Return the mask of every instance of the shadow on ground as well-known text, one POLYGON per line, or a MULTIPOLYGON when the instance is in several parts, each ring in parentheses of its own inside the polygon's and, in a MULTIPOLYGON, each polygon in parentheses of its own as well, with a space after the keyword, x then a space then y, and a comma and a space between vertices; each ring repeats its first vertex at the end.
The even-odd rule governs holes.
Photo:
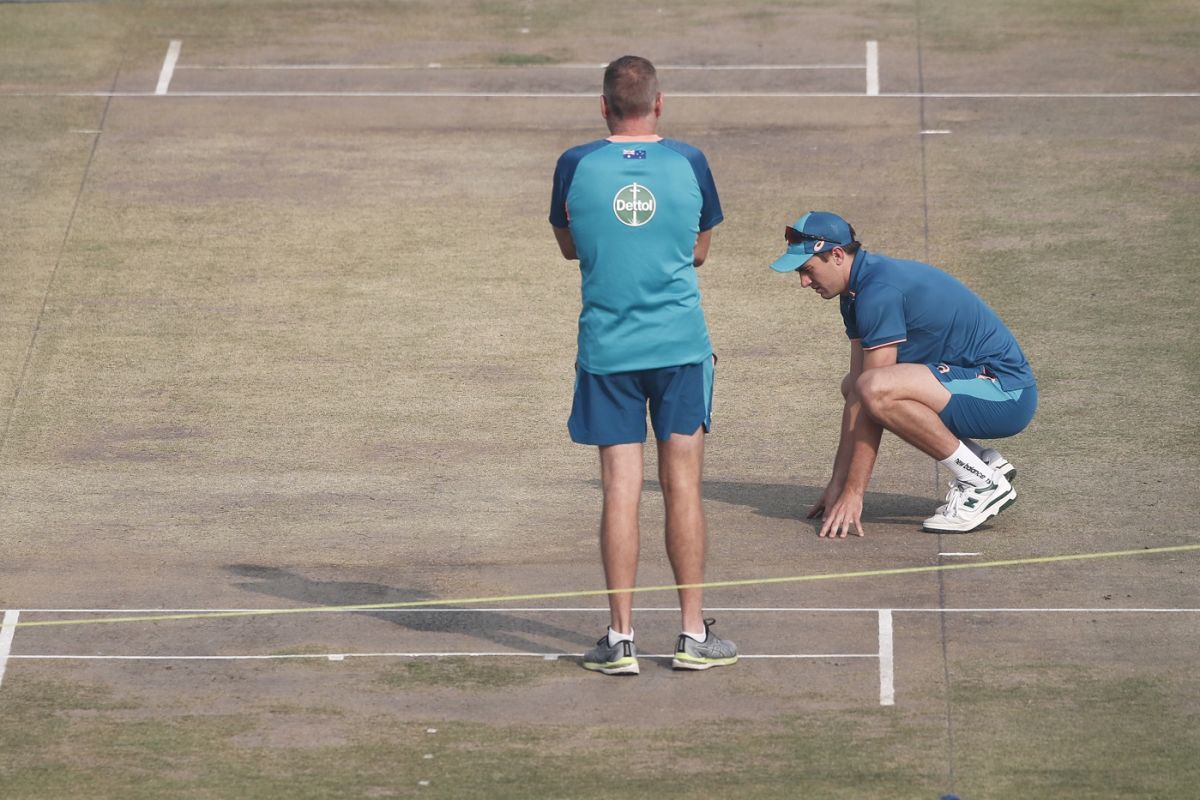
MULTIPOLYGON (((371 610, 347 612, 383 620, 408 630, 466 635, 517 651, 551 654, 561 652, 563 648, 548 645, 544 640, 553 639, 575 646, 591 647, 593 641, 580 633, 541 622, 508 614, 439 604, 438 610, 409 609, 401 611, 371 610)), ((399 588, 374 583, 314 580, 279 568, 249 564, 235 564, 224 567, 233 575, 254 580, 233 584, 240 589, 315 606, 342 606, 395 604, 437 599, 434 595, 419 589, 399 588)))
MULTIPOLYGON (((704 500, 749 508, 757 515, 777 519, 805 521, 808 510, 815 502, 824 488, 797 484, 790 484, 714 481, 706 480, 703 484, 704 500)), ((863 523, 877 523, 907 525, 917 525, 932 513, 939 501, 931 497, 868 491, 864 497, 863 523)), ((661 494, 661 487, 655 479, 644 482, 644 491, 661 494)), ((599 491, 600 481, 594 479, 589 482, 599 491)), ((818 522, 813 520, 816 529, 821 528, 818 522)))

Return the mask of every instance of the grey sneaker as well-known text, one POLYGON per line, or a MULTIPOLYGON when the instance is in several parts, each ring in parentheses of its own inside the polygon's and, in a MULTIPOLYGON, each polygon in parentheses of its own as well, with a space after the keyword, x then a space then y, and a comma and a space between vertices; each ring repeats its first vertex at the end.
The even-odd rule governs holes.
POLYGON ((946 503, 938 508, 934 515, 924 521, 923 527, 926 531, 963 533, 971 531, 1015 502, 1017 494, 1004 475, 997 473, 992 478, 993 482, 984 487, 977 488, 965 483, 951 481, 946 503))
POLYGON ((689 636, 682 634, 678 637, 676 650, 672 663, 673 669, 706 670, 712 667, 734 664, 738 659, 736 646, 733 642, 719 638, 711 629, 715 619, 705 619, 706 638, 704 642, 698 642, 689 636))
POLYGON ((636 647, 632 641, 620 641, 613 645, 609 644, 607 633, 597 642, 596 646, 583 655, 582 666, 586 669, 610 675, 639 674, 639 668, 636 647))
POLYGON ((984 448, 979 455, 980 459, 1011 483, 1015 479, 1017 472, 1016 468, 1008 461, 994 448, 984 448))

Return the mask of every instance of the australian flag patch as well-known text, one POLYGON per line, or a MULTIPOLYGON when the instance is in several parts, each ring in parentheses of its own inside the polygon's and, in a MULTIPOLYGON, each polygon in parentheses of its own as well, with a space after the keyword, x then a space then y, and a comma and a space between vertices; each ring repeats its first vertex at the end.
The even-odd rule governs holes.
POLYGON ((647 155, 647 151, 643 149, 623 149, 623 158, 633 160, 645 160, 647 155))

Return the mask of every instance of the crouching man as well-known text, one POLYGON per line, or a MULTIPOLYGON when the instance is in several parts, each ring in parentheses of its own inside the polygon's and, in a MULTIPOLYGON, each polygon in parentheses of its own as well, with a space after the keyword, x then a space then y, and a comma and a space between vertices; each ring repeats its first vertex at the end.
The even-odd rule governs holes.
POLYGON ((1026 428, 1037 407, 1037 387, 1030 365, 1007 327, 979 297, 952 276, 924 263, 889 258, 863 250, 850 224, 831 212, 809 212, 786 229, 787 252, 771 266, 776 272, 796 272, 803 288, 811 288, 826 301, 837 297, 850 344, 850 368, 840 387, 845 398, 840 437, 831 478, 807 516, 824 515, 820 536, 844 538, 850 531, 862 537, 863 498, 875 463, 883 429, 887 429, 947 467, 952 477, 945 503, 923 522, 925 531, 970 532, 1012 504, 1017 496, 1012 484, 1016 469, 994 449, 981 447, 974 439, 1010 437, 1026 428))

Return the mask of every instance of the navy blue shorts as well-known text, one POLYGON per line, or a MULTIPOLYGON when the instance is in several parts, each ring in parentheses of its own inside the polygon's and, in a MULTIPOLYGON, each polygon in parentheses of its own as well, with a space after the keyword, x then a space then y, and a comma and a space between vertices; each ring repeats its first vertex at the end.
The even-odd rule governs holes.
POLYGON ((705 432, 710 431, 715 359, 710 357, 699 363, 639 371, 597 375, 577 368, 573 406, 567 427, 575 443, 601 446, 644 442, 647 436, 646 413, 648 407, 656 439, 665 441, 674 433, 690 435, 703 425, 705 432))
POLYGON ((928 364, 929 368, 951 394, 950 402, 938 415, 950 431, 960 438, 1003 438, 1017 434, 1028 425, 1036 411, 1038 396, 1036 385, 1005 392, 997 380, 987 375, 980 368, 951 366, 944 364, 928 364))

